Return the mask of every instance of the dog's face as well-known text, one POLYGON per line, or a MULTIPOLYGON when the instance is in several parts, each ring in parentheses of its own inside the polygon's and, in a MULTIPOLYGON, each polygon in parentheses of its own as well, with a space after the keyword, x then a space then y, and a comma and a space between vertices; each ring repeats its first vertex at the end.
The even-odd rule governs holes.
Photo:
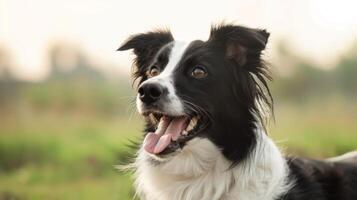
POLYGON ((267 72, 261 60, 261 51, 265 49, 269 34, 264 30, 252 29, 240 26, 228 25, 222 25, 211 29, 210 38, 206 41, 197 40, 189 42, 175 41, 169 31, 158 31, 132 36, 119 50, 133 49, 136 55, 134 76, 139 79, 137 99, 138 112, 146 118, 146 135, 143 146, 147 152, 158 157, 169 157, 180 152, 190 140, 196 137, 204 137, 209 139, 222 150, 223 154, 229 159, 236 161, 244 158, 255 143, 255 137, 252 131, 259 116, 257 101, 269 103, 269 99, 263 90, 267 90, 266 80, 267 72))

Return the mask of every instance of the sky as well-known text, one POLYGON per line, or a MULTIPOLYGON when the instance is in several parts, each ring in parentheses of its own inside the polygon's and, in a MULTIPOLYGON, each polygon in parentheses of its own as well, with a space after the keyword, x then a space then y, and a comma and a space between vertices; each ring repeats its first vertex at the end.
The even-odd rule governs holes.
POLYGON ((270 42, 267 55, 273 58, 276 51, 276 44, 283 38, 293 50, 324 68, 329 68, 350 45, 357 40, 357 12, 355 12, 357 1, 351 0, 262 0, 221 0, 217 1, 197 0, 179 0, 175 1, 163 0, 133 0, 127 1, 115 0, 0 0, 0 47, 5 46, 10 51, 14 66, 12 70, 18 77, 28 80, 42 80, 48 72, 48 65, 47 54, 49 46, 57 42, 68 42, 84 50, 94 62, 102 63, 102 67, 114 67, 119 73, 128 73, 131 66, 130 61, 133 57, 129 52, 115 52, 119 46, 129 35, 162 27, 169 27, 177 40, 207 39, 211 24, 225 21, 256 28, 264 28, 271 32, 270 42))

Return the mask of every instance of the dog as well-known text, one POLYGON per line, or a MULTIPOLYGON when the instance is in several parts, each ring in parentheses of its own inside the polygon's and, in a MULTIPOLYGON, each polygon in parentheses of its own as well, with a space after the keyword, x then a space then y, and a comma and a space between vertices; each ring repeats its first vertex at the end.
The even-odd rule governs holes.
POLYGON ((209 39, 205 41, 197 40, 186 42, 175 40, 169 30, 158 30, 131 36, 118 50, 122 51, 132 49, 135 55, 133 75, 138 84, 136 102, 138 112, 143 115, 146 122, 144 140, 140 146, 134 164, 136 193, 141 199, 150 200, 357 200, 357 152, 325 161, 291 157, 285 157, 266 133, 266 119, 273 110, 273 99, 267 84, 271 78, 268 68, 261 56, 266 47, 270 33, 263 29, 257 29, 231 24, 219 24, 211 28, 209 39))

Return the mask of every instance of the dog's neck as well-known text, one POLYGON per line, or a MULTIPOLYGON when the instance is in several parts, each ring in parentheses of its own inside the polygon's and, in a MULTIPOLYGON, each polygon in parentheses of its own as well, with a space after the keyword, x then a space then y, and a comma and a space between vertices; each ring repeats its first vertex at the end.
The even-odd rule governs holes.
POLYGON ((250 154, 247 159, 232 167, 232 162, 226 159, 222 154, 218 147, 209 140, 204 138, 196 138, 191 140, 180 153, 176 155, 166 162, 158 163, 152 162, 151 156, 141 149, 136 160, 136 185, 138 194, 144 199, 149 200, 195 200, 199 199, 208 200, 229 200, 233 199, 244 200, 271 200, 276 199, 288 191, 291 185, 287 181, 289 172, 285 160, 276 145, 266 135, 262 128, 256 131, 257 137, 257 144, 250 154))

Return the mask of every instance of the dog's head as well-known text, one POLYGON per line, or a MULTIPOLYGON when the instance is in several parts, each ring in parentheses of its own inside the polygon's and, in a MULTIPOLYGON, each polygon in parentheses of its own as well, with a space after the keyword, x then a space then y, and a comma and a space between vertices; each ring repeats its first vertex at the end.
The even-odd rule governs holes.
POLYGON ((255 144, 257 138, 253 132, 261 118, 260 106, 271 105, 271 97, 266 80, 269 76, 261 57, 261 53, 265 48, 269 35, 265 30, 247 28, 242 26, 228 25, 221 25, 212 27, 209 39, 205 41, 197 40, 189 42, 175 41, 170 32, 166 30, 135 35, 128 39, 118 50, 124 50, 133 49, 136 56, 134 63, 134 77, 139 80, 137 91, 137 106, 139 113, 146 117, 146 135, 143 147, 149 153, 158 157, 166 157, 179 153, 192 138, 199 137, 207 138, 220 148, 225 156, 229 159, 236 162, 244 159, 255 144))

